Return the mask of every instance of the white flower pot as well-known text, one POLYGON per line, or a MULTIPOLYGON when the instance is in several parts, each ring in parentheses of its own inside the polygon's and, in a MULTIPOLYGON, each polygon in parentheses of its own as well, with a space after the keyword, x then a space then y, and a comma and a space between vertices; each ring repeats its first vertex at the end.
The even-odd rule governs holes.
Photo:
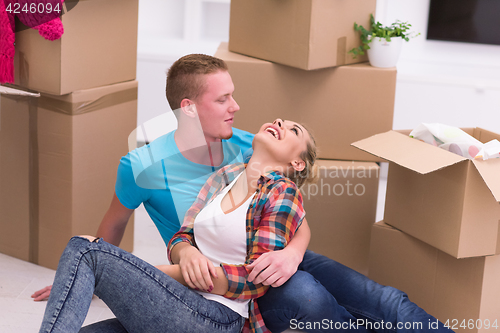
POLYGON ((403 41, 402 37, 392 37, 390 42, 386 41, 384 38, 374 37, 374 39, 369 43, 370 49, 367 50, 369 61, 372 66, 376 67, 380 67, 384 68, 397 66, 396 65, 400 55, 403 41))

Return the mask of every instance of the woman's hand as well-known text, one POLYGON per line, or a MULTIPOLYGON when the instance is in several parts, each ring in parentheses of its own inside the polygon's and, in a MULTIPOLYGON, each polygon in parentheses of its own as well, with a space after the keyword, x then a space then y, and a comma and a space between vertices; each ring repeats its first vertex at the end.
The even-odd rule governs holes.
POLYGON ((185 243, 176 245, 177 246, 185 246, 179 252, 179 264, 183 278, 188 286, 193 289, 208 292, 212 292, 214 285, 211 277, 218 278, 216 268, 210 260, 206 257, 196 248, 185 243))

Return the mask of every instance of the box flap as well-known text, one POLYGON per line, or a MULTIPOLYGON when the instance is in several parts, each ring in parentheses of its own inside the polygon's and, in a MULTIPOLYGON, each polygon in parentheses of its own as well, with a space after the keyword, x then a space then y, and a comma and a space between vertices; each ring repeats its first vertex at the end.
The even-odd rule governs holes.
POLYGON ((395 131, 388 131, 353 143, 352 145, 367 152, 417 172, 425 174, 457 163, 468 159, 435 147, 431 145, 404 135, 395 131))
POLYGON ((473 160, 473 162, 480 174, 486 184, 492 193, 495 198, 497 202, 500 202, 500 158, 495 158, 497 159, 492 159, 484 161, 482 160, 473 160))
POLYGON ((496 139, 500 141, 500 135, 491 131, 481 128, 477 127, 476 129, 475 127, 472 135, 477 139, 483 143, 486 143, 492 140, 496 139))

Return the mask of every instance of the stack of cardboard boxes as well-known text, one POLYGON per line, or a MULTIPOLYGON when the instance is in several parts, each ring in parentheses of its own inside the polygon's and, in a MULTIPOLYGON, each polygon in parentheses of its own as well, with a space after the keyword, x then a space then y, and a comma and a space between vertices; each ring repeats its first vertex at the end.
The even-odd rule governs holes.
POLYGON ((354 60, 347 51, 359 45, 359 36, 353 29, 354 22, 365 25, 369 24, 370 14, 375 12, 376 0, 298 0, 280 1, 258 0, 231 0, 231 7, 229 44, 222 43, 215 55, 226 61, 235 86, 234 96, 240 108, 233 126, 255 133, 264 122, 271 122, 278 118, 293 120, 305 125, 314 135, 319 152, 319 180, 317 184, 307 185, 302 190, 307 217, 312 233, 310 249, 330 257, 365 274, 368 269, 368 258, 371 227, 375 221, 379 167, 375 162, 381 159, 351 147, 351 143, 371 135, 392 129, 396 79, 396 68, 384 69, 371 67, 363 56, 354 60))
MULTIPOLYGON (((497 280, 500 275, 500 159, 486 160, 471 160, 409 137, 407 133, 390 131, 353 143, 354 146, 390 161, 384 221, 373 225, 370 255, 369 276, 380 283, 393 286, 406 292, 413 301, 457 332, 476 332, 497 331, 500 326, 500 285, 497 280)), ((500 135, 478 128, 463 129, 483 143, 495 139, 500 139, 500 135)))
MULTIPOLYGON (((95 234, 100 223, 113 197, 117 166, 121 156, 128 152, 128 137, 137 124, 137 89, 136 72, 138 0, 89 0, 71 4, 73 8, 61 16, 65 34, 57 41, 47 41, 33 29, 20 29, 16 34, 15 85, 41 93, 41 97, 23 97, 1 94, 0 124, 0 252, 51 268, 56 268, 60 256, 70 236, 81 234, 95 234)), ((131 252, 133 244, 133 221, 130 221, 121 246, 131 252)))

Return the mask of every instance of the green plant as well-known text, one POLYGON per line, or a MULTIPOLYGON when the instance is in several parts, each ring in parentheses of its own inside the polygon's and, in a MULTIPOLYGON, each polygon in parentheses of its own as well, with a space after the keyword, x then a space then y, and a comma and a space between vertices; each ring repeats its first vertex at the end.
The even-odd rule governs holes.
POLYGON ((408 42, 410 38, 417 37, 420 33, 415 34, 414 32, 410 32, 411 25, 407 22, 402 22, 398 20, 394 23, 389 26, 383 26, 379 21, 375 22, 373 15, 371 13, 370 18, 370 23, 371 27, 370 30, 366 30, 363 26, 354 23, 354 27, 355 31, 360 31, 361 35, 361 46, 352 49, 349 51, 355 59, 359 55, 363 55, 366 53, 363 51, 370 49, 369 43, 376 37, 383 38, 388 41, 390 41, 392 37, 401 37, 408 42))

